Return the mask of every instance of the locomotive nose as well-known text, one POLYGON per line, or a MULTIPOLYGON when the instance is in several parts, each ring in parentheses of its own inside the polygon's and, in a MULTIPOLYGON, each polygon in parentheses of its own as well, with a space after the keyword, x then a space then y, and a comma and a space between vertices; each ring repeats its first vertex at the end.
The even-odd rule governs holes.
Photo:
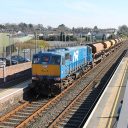
POLYGON ((46 74, 50 71, 48 71, 48 66, 46 64, 45 66, 43 65, 41 70, 43 71, 41 72, 45 72, 46 74))
POLYGON ((56 76, 60 76, 60 66, 58 65, 46 65, 44 66, 43 64, 43 66, 39 64, 40 65, 35 64, 37 65, 33 65, 32 75, 33 74, 34 75, 38 75, 43 77, 43 76, 47 77, 46 76, 50 77, 51 76, 55 77, 56 76))

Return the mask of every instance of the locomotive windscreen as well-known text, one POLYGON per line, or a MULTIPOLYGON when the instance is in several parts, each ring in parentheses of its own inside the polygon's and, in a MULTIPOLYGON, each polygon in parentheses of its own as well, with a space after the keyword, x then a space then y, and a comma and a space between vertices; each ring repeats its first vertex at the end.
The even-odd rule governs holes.
POLYGON ((33 64, 39 64, 40 60, 40 58, 36 55, 34 56, 33 57, 33 64))
POLYGON ((50 56, 46 55, 41 56, 35 55, 33 58, 33 64, 48 64, 50 60, 50 56))
POLYGON ((60 65, 61 61, 61 57, 56 55, 50 56, 45 54, 45 55, 40 56, 40 57, 37 55, 36 54, 33 58, 33 64, 45 64, 43 65, 47 64, 60 65))
POLYGON ((52 56, 51 59, 50 64, 60 65, 61 61, 61 57, 59 56, 52 56))
POLYGON ((41 64, 48 64, 50 60, 50 56, 44 55, 45 56, 41 56, 41 61, 40 59, 41 64))

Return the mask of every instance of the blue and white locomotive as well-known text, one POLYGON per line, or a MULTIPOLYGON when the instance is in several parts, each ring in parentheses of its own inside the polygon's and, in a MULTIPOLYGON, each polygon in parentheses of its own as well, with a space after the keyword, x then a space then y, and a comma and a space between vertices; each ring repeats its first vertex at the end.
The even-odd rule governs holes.
POLYGON ((32 89, 34 86, 34 90, 38 90, 36 92, 40 93, 41 94, 55 94, 59 92, 64 88, 65 88, 70 84, 71 84, 73 80, 80 76, 87 68, 93 66, 110 54, 111 54, 116 50, 124 43, 126 39, 117 39, 113 40, 91 44, 80 46, 53 49, 46 52, 40 52, 36 54, 33 56, 32 69, 32 82, 33 80, 32 89))
POLYGON ((60 48, 48 50, 47 52, 41 52, 41 51, 33 56, 32 67, 32 74, 33 86, 37 88, 38 92, 39 92, 42 94, 54 93, 54 94, 59 91, 60 92, 62 88, 63 88, 67 87, 70 83, 70 80, 72 80, 78 77, 87 67, 92 65, 93 60, 92 55, 92 48, 89 46, 76 46, 74 47, 60 48))

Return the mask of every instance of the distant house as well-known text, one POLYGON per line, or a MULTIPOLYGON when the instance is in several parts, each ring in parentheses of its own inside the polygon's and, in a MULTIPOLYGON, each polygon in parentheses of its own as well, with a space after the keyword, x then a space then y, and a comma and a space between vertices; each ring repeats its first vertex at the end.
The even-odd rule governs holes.
POLYGON ((22 37, 26 36, 26 34, 20 31, 19 31, 14 35, 17 37, 22 37))
POLYGON ((106 34, 102 33, 98 33, 94 35, 96 40, 100 40, 104 41, 106 38, 106 34))

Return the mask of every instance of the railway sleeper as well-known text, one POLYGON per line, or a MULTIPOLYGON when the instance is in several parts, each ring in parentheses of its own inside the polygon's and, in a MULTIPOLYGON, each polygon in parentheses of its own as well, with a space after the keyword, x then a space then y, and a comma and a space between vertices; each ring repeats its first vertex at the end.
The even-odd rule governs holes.
POLYGON ((27 118, 29 116, 25 115, 13 115, 14 119, 15 117, 18 118, 27 118))
MULTIPOLYGON (((59 125, 63 126, 67 124, 66 122, 58 122, 59 125)), ((59 126, 59 128, 60 128, 60 127, 59 126)))
POLYGON ((82 116, 84 114, 82 113, 88 111, 88 109, 83 110, 85 111, 81 110, 82 111, 78 110, 73 110, 75 111, 71 110, 69 112, 71 117, 74 113, 77 114, 77 116, 82 116))
POLYGON ((31 108, 38 107, 39 105, 39 107, 47 103, 38 103, 36 104, 31 104, 33 105, 29 107, 31 108))
POLYGON ((12 117, 8 119, 8 121, 15 122, 20 122, 24 119, 14 118, 12 117))
POLYGON ((32 107, 28 108, 28 107, 24 109, 28 111, 35 110, 37 109, 37 107, 32 107))
POLYGON ((27 112, 28 112, 32 113, 34 110, 29 109, 26 109, 22 111, 26 113, 27 112))
MULTIPOLYGON (((16 122, 6 121, 4 123, 3 121, 1 125, 8 126, 14 126, 12 127, 14 128, 15 125, 16 127, 17 123, 16 122)), ((4 127, 3 126, 3 128, 4 128, 4 127)))
POLYGON ((84 108, 82 109, 82 108, 80 108, 78 110, 76 110, 76 113, 78 113, 79 114, 80 113, 81 116, 83 114, 83 112, 85 112, 89 110, 87 108, 84 109, 84 108), (82 114, 81 114, 82 113, 82 114))
POLYGON ((0 128, 15 128, 12 126, 8 126, 0 125, 0 128))
MULTIPOLYGON (((47 111, 51 109, 50 107, 46 108, 45 107, 45 111, 47 111)), ((54 105, 56 103, 51 104, 54 105)))
POLYGON ((33 101, 32 104, 38 105, 36 104, 41 104, 43 103, 39 102, 33 101))
POLYGON ((73 83, 74 80, 72 79, 67 82, 72 83, 73 83))
MULTIPOLYGON (((75 110, 80 109, 81 105, 77 105, 76 107, 76 105, 71 108, 75 110)), ((84 107, 83 108, 84 110, 84 107)))
POLYGON ((86 103, 82 104, 79 106, 79 109, 84 108, 82 109, 86 108, 86 109, 90 108, 90 104, 86 103))
POLYGON ((83 119, 84 116, 83 115, 81 116, 76 115, 75 117, 72 117, 72 115, 68 116, 68 115, 65 117, 64 118, 72 119, 79 120, 83 119))
POLYGON ((68 117, 64 118, 60 121, 62 122, 66 122, 67 123, 68 122, 70 118, 66 118, 68 117))
MULTIPOLYGON (((83 111, 81 111, 71 110, 70 113, 72 116, 76 111, 77 113, 77 115, 81 116, 83 113, 83 111)), ((87 111, 88 111, 88 110, 87 109, 87 111)))
POLYGON ((59 127, 64 126, 62 127, 67 128, 72 128, 70 127, 75 128, 76 128, 76 123, 72 124, 67 123, 69 124, 66 123, 68 122, 59 122, 59 126, 60 125, 59 127))
POLYGON ((41 107, 43 105, 41 104, 34 104, 33 107, 41 107))
POLYGON ((22 115, 30 115, 32 113, 28 113, 27 111, 27 113, 23 111, 22 112, 18 112, 15 114, 22 115))
MULTIPOLYGON (((36 109, 38 107, 36 106, 32 106, 30 107, 25 108, 27 109, 36 109)), ((41 105, 40 104, 40 106, 41 106, 41 105)))
POLYGON ((80 105, 85 101, 81 101, 80 100, 76 101, 76 104, 80 105))
POLYGON ((37 114, 41 117, 43 116, 43 112, 37 114))
POLYGON ((80 101, 81 100, 76 101, 76 104, 80 105, 84 103, 85 100, 83 100, 84 98, 80 101))
MULTIPOLYGON (((62 126, 58 126, 57 128, 63 128, 62 126)), ((64 126, 64 128, 69 128, 68 126, 64 126)), ((75 128, 74 126, 72 127, 70 125, 70 128, 75 128)))
POLYGON ((25 110, 33 110, 37 108, 37 106, 33 106, 29 107, 26 107, 25 110))
POLYGON ((75 122, 80 123, 82 121, 80 119, 76 118, 70 118, 70 121, 70 122, 67 121, 69 121, 69 119, 67 118, 63 119, 62 120, 62 121, 67 122, 68 122, 68 123, 68 124, 72 124, 73 123, 69 123, 72 122, 75 122))
POLYGON ((77 104, 77 107, 75 103, 75 106, 72 107, 72 109, 76 109, 77 110, 78 109, 80 105, 77 104))
POLYGON ((68 82, 68 79, 66 79, 61 82, 65 83, 68 82))

